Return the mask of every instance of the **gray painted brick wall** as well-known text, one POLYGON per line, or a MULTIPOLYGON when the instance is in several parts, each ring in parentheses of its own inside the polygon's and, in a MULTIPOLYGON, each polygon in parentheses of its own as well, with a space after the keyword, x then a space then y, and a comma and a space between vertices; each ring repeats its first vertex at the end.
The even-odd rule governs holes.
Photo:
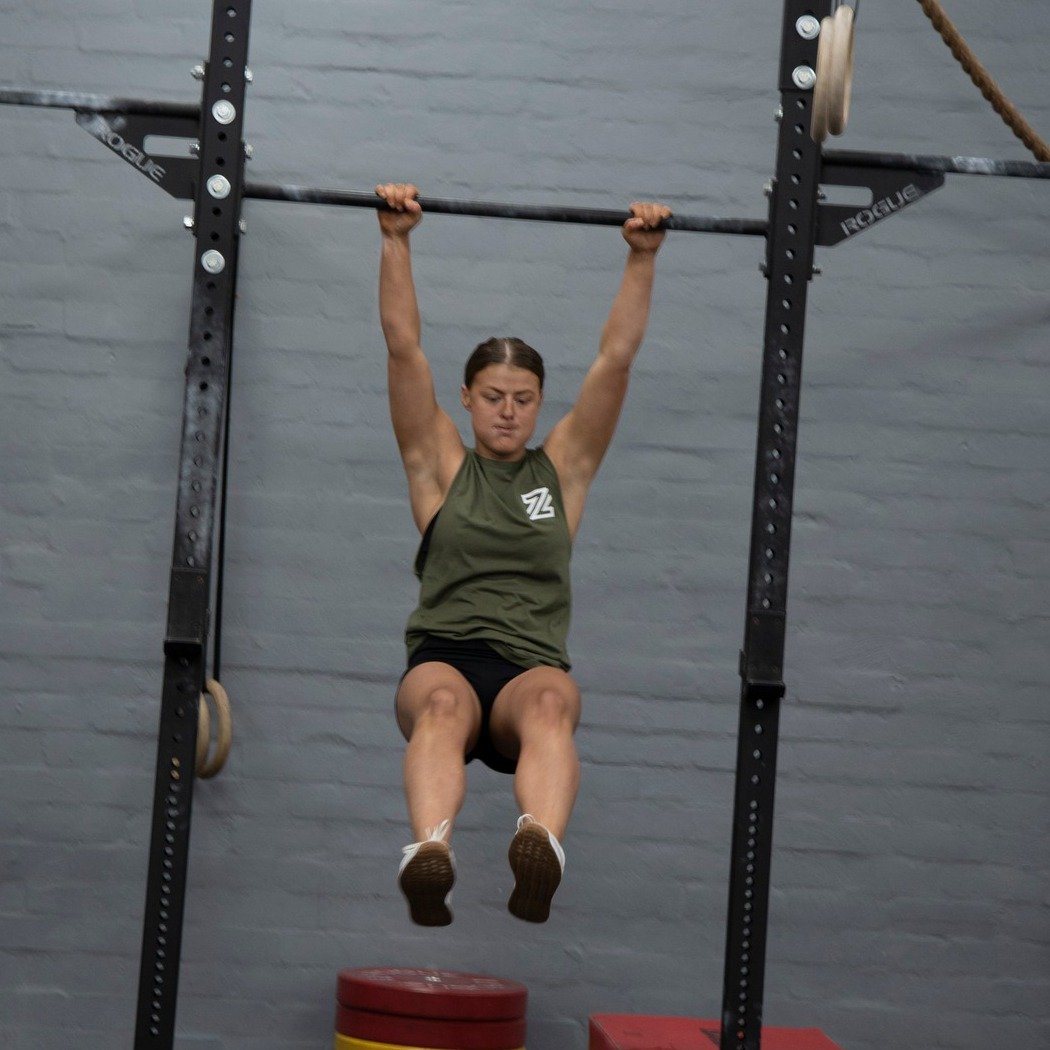
MULTIPOLYGON (((508 781, 474 767, 457 837, 456 924, 438 933, 410 926, 392 879, 406 836, 393 705, 415 540, 387 415, 375 289, 379 242, 371 213, 247 202, 235 357, 224 680, 235 706, 235 747, 226 772, 196 792, 176 1045, 195 1050, 302 1050, 330 1045, 335 971, 349 965, 437 966, 505 974, 530 986, 529 1050, 583 1050, 590 1012, 719 1013, 731 791, 764 289, 757 241, 672 234, 661 256, 652 323, 617 439, 594 490, 575 554, 574 666, 585 695, 581 800, 566 840, 570 868, 549 926, 526 929, 506 915, 505 847, 516 815, 508 781)), ((1047 250, 1050 204, 1045 184, 955 178, 926 203, 820 258, 825 273, 811 287, 797 489, 766 1002, 769 1023, 821 1027, 848 1050, 1033 1048, 1050 1045, 1046 588, 1050 581, 1047 250)), ((74 126, 69 113, 3 108, 0 122, 0 1043, 15 1050, 130 1047, 142 915, 192 253, 182 211, 74 126)), ((255 178, 360 189, 386 178, 414 179, 433 195, 610 206, 659 195, 681 212, 761 216, 772 162, 780 5, 715 3, 301 2, 255 3, 248 122, 255 178)), ((521 334, 547 353, 552 378, 544 426, 565 410, 591 357, 625 254, 617 231, 429 217, 414 239, 427 345, 445 404, 451 405, 465 352, 489 333, 521 334)), ((7 84, 191 100, 189 68, 205 50, 210 4, 127 0, 0 2, 0 78, 7 84)), ((862 6, 850 148, 1019 157, 1024 154, 908 0, 862 6)), ((1045 63, 1050 17, 1046 4, 953 0, 948 8, 975 49, 1036 126, 1050 135, 1045 63)))

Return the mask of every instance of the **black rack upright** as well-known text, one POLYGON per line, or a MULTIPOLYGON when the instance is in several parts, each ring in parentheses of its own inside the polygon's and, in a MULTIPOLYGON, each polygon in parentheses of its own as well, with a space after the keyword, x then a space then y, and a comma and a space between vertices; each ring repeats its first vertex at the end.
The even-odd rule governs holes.
POLYGON ((148 873, 134 1050, 170 1050, 173 1042, 192 800, 199 697, 204 687, 219 469, 230 369, 245 149, 242 138, 251 0, 214 0, 209 55, 203 69, 203 87, 198 129, 199 159, 194 189, 193 231, 196 241, 174 537, 148 873))

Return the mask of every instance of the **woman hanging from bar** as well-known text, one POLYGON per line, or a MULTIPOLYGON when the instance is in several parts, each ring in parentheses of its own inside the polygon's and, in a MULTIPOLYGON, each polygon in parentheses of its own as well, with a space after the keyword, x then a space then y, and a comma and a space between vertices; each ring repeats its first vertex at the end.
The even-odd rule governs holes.
POLYGON ((433 927, 452 922, 448 901, 455 875, 450 832, 466 791, 465 763, 477 758, 497 771, 515 774, 514 791, 522 812, 508 852, 515 883, 507 907, 525 921, 545 922, 564 868, 563 837, 577 793, 580 769, 573 738, 580 714, 580 692, 570 676, 566 643, 570 612, 569 558, 589 487, 612 438, 627 389, 629 371, 647 326, 657 253, 666 233, 659 227, 671 211, 660 203, 634 203, 621 231, 630 248, 622 281, 575 405, 537 448, 528 448, 543 399, 544 366, 539 354, 517 338, 494 338, 480 344, 467 360, 460 401, 470 418, 475 447, 467 449, 453 420, 437 403, 430 367, 421 347, 421 324, 412 275, 409 236, 423 215, 414 185, 386 184, 375 190, 390 208, 378 210, 381 231, 380 316, 387 347, 392 422, 408 480, 411 511, 423 537, 414 568, 421 581, 420 600, 406 627, 408 666, 396 694, 397 721, 407 741, 403 778, 414 842, 405 848, 398 879, 414 922, 433 927))

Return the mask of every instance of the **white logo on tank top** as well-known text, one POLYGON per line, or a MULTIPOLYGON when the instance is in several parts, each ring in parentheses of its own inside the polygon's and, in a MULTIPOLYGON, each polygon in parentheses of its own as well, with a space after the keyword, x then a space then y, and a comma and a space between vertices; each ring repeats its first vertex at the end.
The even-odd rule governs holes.
POLYGON ((529 519, 534 521, 555 518, 555 510, 551 493, 547 487, 540 487, 520 496, 525 505, 529 519))

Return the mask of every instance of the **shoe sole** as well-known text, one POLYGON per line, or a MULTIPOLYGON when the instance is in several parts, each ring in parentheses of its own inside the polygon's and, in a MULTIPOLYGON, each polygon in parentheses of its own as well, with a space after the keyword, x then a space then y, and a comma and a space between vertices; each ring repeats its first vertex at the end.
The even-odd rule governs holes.
POLYGON ((412 922, 422 926, 446 926, 451 924, 453 917, 446 901, 455 881, 455 876, 447 845, 436 842, 424 842, 399 876, 399 885, 408 903, 412 922))
POLYGON ((509 863, 515 878, 515 885, 508 902, 508 909, 515 917, 529 922, 542 923, 547 921, 553 896, 562 878, 561 865, 551 844, 546 830, 538 826, 526 825, 513 838, 508 854, 509 863))

